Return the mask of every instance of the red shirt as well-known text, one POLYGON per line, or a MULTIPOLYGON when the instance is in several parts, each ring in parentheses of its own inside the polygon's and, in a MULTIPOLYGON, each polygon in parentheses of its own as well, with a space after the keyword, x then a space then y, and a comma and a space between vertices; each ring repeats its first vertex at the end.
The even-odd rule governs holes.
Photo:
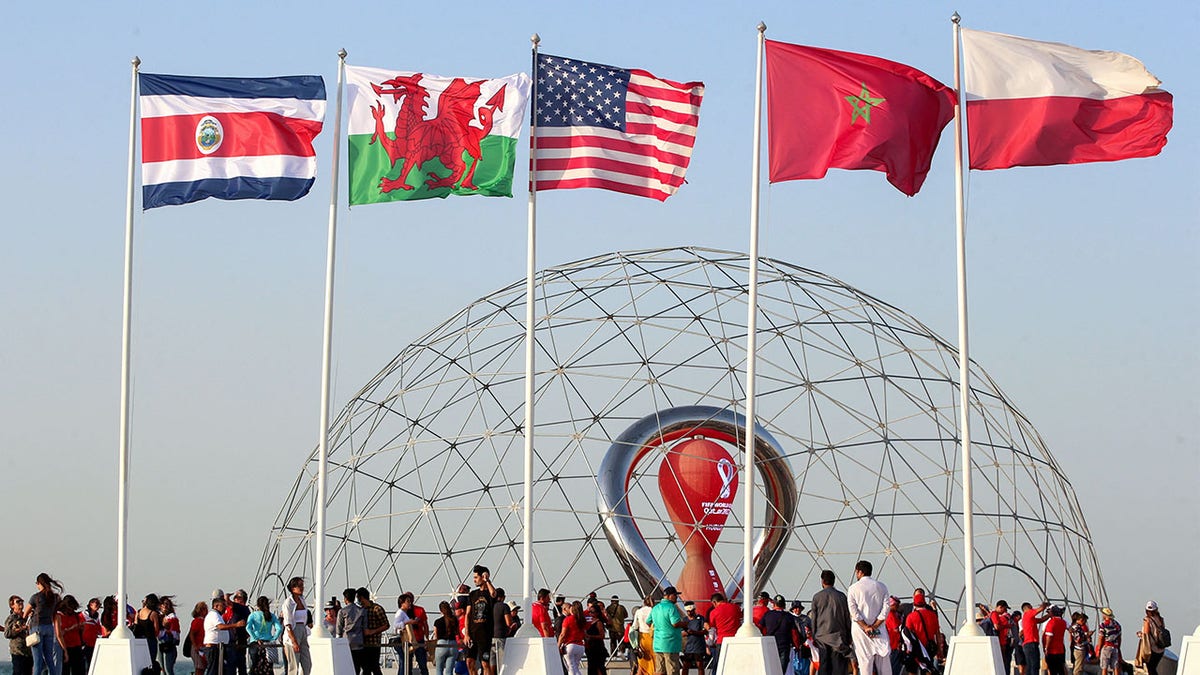
POLYGON ((411 624, 414 641, 419 644, 423 644, 426 640, 426 633, 428 624, 427 614, 423 608, 414 604, 412 608, 412 618, 416 619, 415 623, 411 624))
POLYGON ((926 606, 914 607, 906 619, 905 626, 924 644, 934 641, 939 631, 939 622, 936 612, 926 606))
POLYGON ((584 631, 574 615, 568 615, 563 619, 562 626, 562 636, 561 641, 564 643, 582 645, 584 644, 584 631))
POLYGON ((761 603, 755 605, 752 609, 752 620, 756 627, 762 630, 763 626, 762 622, 765 615, 769 609, 765 603, 759 602, 761 603))
POLYGON ((902 644, 901 631, 901 625, 899 619, 899 612, 892 611, 887 614, 885 625, 888 633, 890 649, 894 651, 899 650, 902 644))
POLYGON ((94 647, 98 638, 103 630, 98 621, 89 619, 85 616, 85 626, 83 634, 84 643, 86 647, 94 647))
POLYGON ((189 638, 192 642, 193 649, 198 649, 203 647, 204 631, 204 616, 193 618, 189 631, 189 638))
POLYGON ((1011 623, 1010 619, 1007 613, 1001 613, 993 610, 990 614, 990 618, 997 635, 1001 648, 1005 647, 1009 640, 1009 630, 1011 623))
POLYGON ((736 605, 728 602, 724 602, 713 607, 709 614, 709 623, 717 631, 716 644, 722 644, 725 637, 734 637, 741 624, 742 613, 736 605))
POLYGON ((1038 643, 1038 622, 1036 618, 1038 610, 1031 608, 1023 612, 1020 624, 1022 641, 1022 644, 1038 643))
POLYGON ((59 622, 63 643, 66 648, 78 648, 83 646, 83 633, 81 629, 77 629, 74 627, 84 624, 85 620, 81 613, 69 612, 59 612, 59 622))
POLYGON ((1044 652, 1048 655, 1054 655, 1065 654, 1064 636, 1067 629, 1067 622, 1061 617, 1052 616, 1046 623, 1044 631, 1047 641, 1044 652))
POLYGON ((555 637, 553 634, 553 623, 550 618, 548 607, 544 604, 540 602, 535 602, 532 607, 531 614, 534 627, 537 629, 542 637, 555 637))

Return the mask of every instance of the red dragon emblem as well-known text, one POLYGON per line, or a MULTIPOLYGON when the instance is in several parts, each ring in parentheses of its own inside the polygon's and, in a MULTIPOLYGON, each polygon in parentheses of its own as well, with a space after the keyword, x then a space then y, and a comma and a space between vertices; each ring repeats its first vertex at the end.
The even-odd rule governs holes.
POLYGON ((492 129, 495 110, 504 111, 505 84, 475 112, 484 80, 469 83, 456 77, 439 97, 437 115, 431 119, 425 119, 430 92, 420 84, 423 74, 416 73, 408 76, 399 76, 371 86, 378 96, 392 95, 394 103, 402 101, 394 123, 394 137, 389 138, 385 125, 385 111, 382 100, 371 106, 376 128, 369 143, 379 142, 388 153, 393 170, 399 162, 403 162, 398 178, 381 177, 379 185, 382 194, 398 189, 412 190, 406 179, 413 168, 422 167, 431 159, 438 159, 451 172, 445 177, 429 172, 425 183, 429 189, 459 187, 469 190, 479 190, 473 182, 473 176, 481 158, 481 141, 492 129), (469 169, 463 153, 471 158, 469 169))

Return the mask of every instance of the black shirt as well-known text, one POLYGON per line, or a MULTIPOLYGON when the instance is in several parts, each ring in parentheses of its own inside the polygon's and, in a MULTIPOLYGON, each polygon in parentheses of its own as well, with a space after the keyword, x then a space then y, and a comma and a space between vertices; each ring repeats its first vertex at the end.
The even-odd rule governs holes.
POLYGON ((488 592, 481 589, 474 589, 468 597, 468 607, 467 632, 473 641, 483 641, 492 639, 494 632, 494 614, 493 607, 496 601, 488 592))

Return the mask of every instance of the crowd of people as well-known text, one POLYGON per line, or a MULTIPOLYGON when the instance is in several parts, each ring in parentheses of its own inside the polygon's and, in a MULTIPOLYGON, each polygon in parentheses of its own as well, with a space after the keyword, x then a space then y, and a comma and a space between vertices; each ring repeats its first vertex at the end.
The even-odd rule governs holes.
MULTIPOLYGON (((305 597, 305 579, 296 576, 287 582, 287 597, 276 613, 263 595, 250 607, 246 591, 214 591, 209 601, 195 603, 186 632, 176 614, 173 596, 146 595, 139 609, 120 607, 115 597, 91 598, 84 607, 57 581, 44 572, 35 579, 36 592, 27 601, 15 594, 9 598, 10 614, 5 623, 15 675, 86 675, 98 641, 125 629, 145 642, 157 675, 174 675, 177 657, 191 658, 196 673, 215 675, 271 675, 281 660, 288 675, 311 675, 309 637, 316 618, 305 597)), ((843 593, 832 570, 820 572, 821 587, 806 613, 803 601, 760 593, 750 615, 759 633, 774 640, 782 669, 789 675, 921 675, 942 673, 947 649, 935 602, 919 587, 903 602, 872 576, 871 562, 858 561, 854 581, 843 593)), ((576 602, 541 588, 531 610, 532 629, 558 643, 565 675, 604 674, 611 659, 627 659, 632 675, 682 675, 716 673, 723 641, 738 634, 744 609, 717 592, 705 601, 681 600, 675 587, 667 587, 660 598, 647 597, 632 614, 615 595, 606 606, 594 592, 576 602)), ((380 661, 385 647, 396 651, 403 673, 446 675, 497 675, 507 641, 522 625, 521 608, 492 583, 488 568, 478 564, 472 571, 474 588, 461 584, 448 600, 440 602, 433 624, 413 593, 401 593, 391 617, 365 587, 347 589, 324 604, 323 625, 329 635, 347 639, 355 675, 383 675, 380 661)), ((1024 675, 1080 673, 1088 662, 1097 664, 1102 675, 1122 673, 1122 628, 1111 609, 1102 608, 1099 626, 1091 630, 1086 613, 1074 612, 1068 625, 1063 606, 1025 603, 1016 612, 1002 599, 990 607, 980 604, 975 618, 983 633, 997 637, 1006 673, 1024 675)), ((1155 602, 1150 601, 1139 631, 1135 662, 1153 675, 1171 638, 1155 602)))

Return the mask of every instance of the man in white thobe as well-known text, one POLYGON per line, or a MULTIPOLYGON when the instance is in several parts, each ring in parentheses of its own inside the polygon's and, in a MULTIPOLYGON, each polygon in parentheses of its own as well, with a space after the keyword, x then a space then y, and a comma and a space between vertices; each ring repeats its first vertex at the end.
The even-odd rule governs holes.
POLYGON ((871 578, 873 568, 870 562, 864 560, 858 562, 855 567, 856 582, 848 588, 846 594, 852 626, 852 639, 860 675, 892 675, 889 655, 890 647, 886 630, 881 629, 887 618, 889 592, 885 585, 871 578))

